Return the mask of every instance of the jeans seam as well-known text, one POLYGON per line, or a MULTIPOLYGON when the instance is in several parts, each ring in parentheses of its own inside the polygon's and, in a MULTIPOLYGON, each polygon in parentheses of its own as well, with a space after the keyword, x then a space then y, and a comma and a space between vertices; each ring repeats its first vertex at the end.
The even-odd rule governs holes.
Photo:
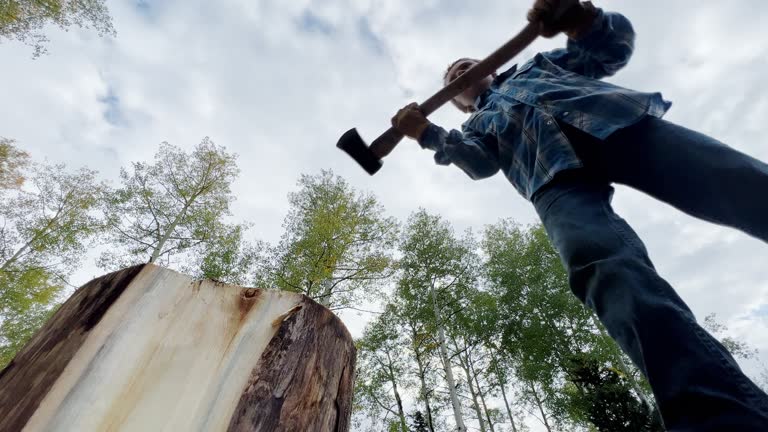
POLYGON ((625 243, 641 254, 643 255, 647 254, 643 247, 634 240, 626 231, 614 218, 615 214, 608 209, 608 203, 603 202, 601 207, 603 211, 609 222, 609 224, 613 230, 623 241, 625 243))
POLYGON ((762 414, 768 416, 768 409, 765 405, 764 396, 757 392, 753 385, 745 375, 736 368, 709 339, 697 323, 687 318, 686 323, 691 327, 699 340, 707 348, 710 353, 716 356, 720 364, 732 379, 736 380, 743 393, 751 398, 752 408, 756 409, 762 414))
MULTIPOLYGON (((698 339, 704 345, 711 355, 715 356, 722 367, 728 374, 731 378, 736 380, 741 390, 750 400, 752 407, 764 415, 768 415, 768 409, 764 405, 764 396, 757 392, 753 385, 750 385, 749 379, 733 366, 723 355, 702 332, 704 331, 691 319, 686 317, 685 322, 691 328, 698 339)), ((612 212, 607 208, 607 204, 603 203, 602 208, 609 220, 609 224, 615 233, 627 244, 643 255, 647 255, 647 252, 636 243, 621 225, 612 216, 612 212)), ((656 293, 663 294, 658 288, 656 293)))

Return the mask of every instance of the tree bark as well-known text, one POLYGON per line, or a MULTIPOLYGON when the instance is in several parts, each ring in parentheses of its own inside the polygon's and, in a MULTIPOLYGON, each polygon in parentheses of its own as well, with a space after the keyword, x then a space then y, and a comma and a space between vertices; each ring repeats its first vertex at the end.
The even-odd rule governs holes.
POLYGON ((464 355, 460 352, 461 348, 456 340, 454 338, 454 344, 457 352, 459 352, 458 356, 460 365, 466 376, 467 382, 471 397, 472 405, 475 410, 481 432, 486 432, 485 423, 483 419, 483 415, 478 402, 478 397, 473 383, 473 379, 468 362, 469 360, 467 355, 466 346, 464 351, 464 355))
POLYGON ((402 399, 398 390, 395 373, 392 367, 392 361, 389 352, 387 352, 389 370, 390 374, 390 379, 393 386, 393 391, 395 396, 401 428, 401 432, 409 432, 406 424, 405 415, 403 407, 402 399))
MULTIPOLYGON (((419 347, 414 343, 413 350, 415 359, 417 363, 420 382, 420 392, 425 404, 428 425, 430 432, 435 432, 431 408, 429 401, 429 392, 427 391, 426 380, 426 371, 424 365, 424 361, 419 351, 419 347)), ((417 340, 417 332, 412 323, 409 323, 409 327, 411 328, 412 338, 413 342, 417 340)))
POLYGON ((461 405, 458 396, 452 370, 452 366, 448 354, 446 345, 447 345, 445 333, 441 321, 441 315, 438 308, 436 294, 433 286, 431 292, 436 325, 437 329, 439 350, 445 374, 453 410, 456 427, 458 432, 466 432, 467 429, 464 423, 461 405))
POLYGON ((186 276, 147 263, 97 278, 77 290, 0 374, 0 431, 118 431, 181 430, 231 431, 324 431, 345 432, 349 430, 355 349, 348 332, 336 315, 301 294, 243 288, 211 281, 194 281, 186 276))
POLYGON ((517 430, 514 419, 508 400, 506 393, 505 387, 506 383, 502 380, 500 375, 498 371, 498 366, 494 364, 494 371, 496 375, 503 398, 508 416, 510 420, 512 427, 512 432, 517 432, 517 430))
POLYGON ((540 398, 534 384, 529 381, 529 386, 535 401, 542 417, 542 421, 548 432, 552 432, 552 430, 547 419, 543 406, 543 402, 540 398))
POLYGON ((184 216, 190 204, 185 204, 180 213, 176 217, 159 240, 150 257, 149 263, 155 263, 159 257, 162 252, 163 248, 165 244, 173 233, 175 229, 178 225, 180 221, 184 216))
POLYGON ((474 378, 478 394, 480 398, 486 418, 490 432, 495 432, 494 424, 487 406, 485 398, 485 394, 482 389, 478 376, 479 375, 475 369, 474 364, 472 360, 471 352, 467 350, 467 356, 468 364, 474 378))

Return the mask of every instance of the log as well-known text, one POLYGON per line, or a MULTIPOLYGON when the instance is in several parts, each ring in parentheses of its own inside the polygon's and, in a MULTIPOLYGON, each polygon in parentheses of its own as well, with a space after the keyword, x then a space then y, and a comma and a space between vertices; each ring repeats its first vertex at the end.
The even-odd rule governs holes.
POLYGON ((349 431, 355 352, 350 334, 339 319, 327 309, 301 294, 234 286, 208 280, 199 280, 147 263, 99 277, 78 289, 59 309, 0 374, 0 431, 319 431, 349 431))

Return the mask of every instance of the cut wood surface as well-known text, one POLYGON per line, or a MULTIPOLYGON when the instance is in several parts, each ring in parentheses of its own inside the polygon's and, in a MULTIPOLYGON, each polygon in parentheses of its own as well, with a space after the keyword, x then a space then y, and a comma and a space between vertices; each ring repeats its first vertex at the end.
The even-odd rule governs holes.
POLYGON ((350 417, 355 351, 351 336, 338 318, 329 311, 301 294, 239 287, 211 281, 195 281, 184 275, 149 264, 125 269, 94 280, 77 290, 0 374, 0 431, 347 431, 350 417))

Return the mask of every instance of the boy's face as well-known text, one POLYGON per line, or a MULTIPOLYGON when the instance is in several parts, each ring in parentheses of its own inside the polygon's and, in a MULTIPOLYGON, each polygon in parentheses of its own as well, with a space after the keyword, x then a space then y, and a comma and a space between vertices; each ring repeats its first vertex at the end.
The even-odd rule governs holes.
MULTIPOLYGON (((493 76, 488 76, 473 84, 454 99, 455 101, 464 106, 474 106, 476 98, 485 92, 490 86, 493 80, 493 76)), ((473 66, 479 62, 477 60, 465 59, 455 63, 449 70, 444 83, 446 85, 464 73, 473 66)))

